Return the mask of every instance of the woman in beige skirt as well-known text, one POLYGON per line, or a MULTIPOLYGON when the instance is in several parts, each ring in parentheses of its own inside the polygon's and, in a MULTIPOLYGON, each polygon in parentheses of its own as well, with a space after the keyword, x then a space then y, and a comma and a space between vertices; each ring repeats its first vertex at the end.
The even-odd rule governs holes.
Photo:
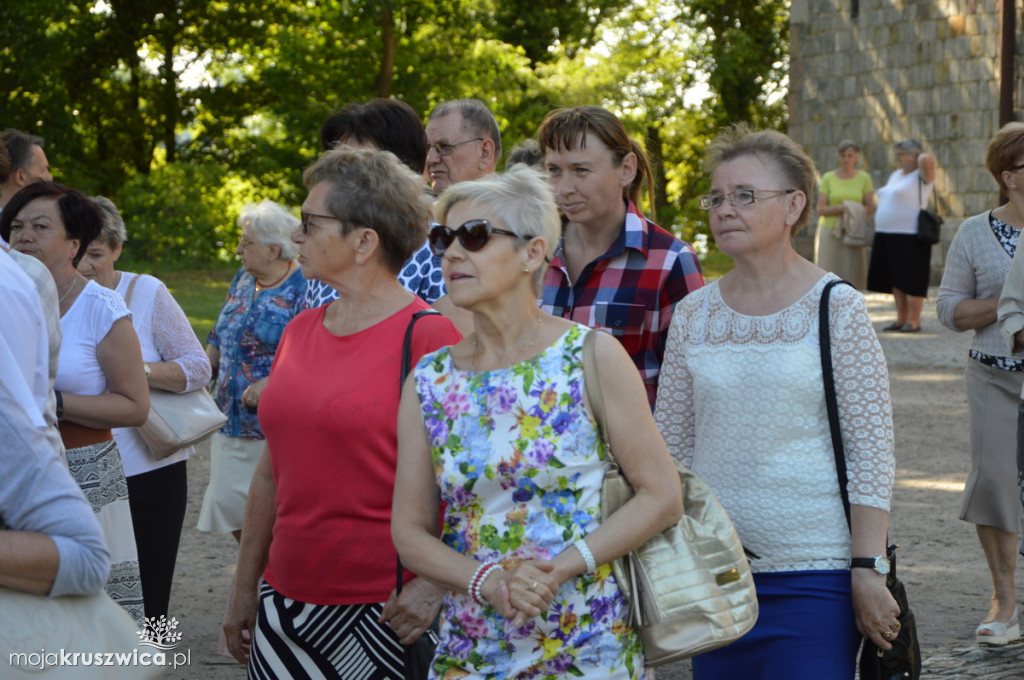
POLYGON ((949 250, 937 304, 938 319, 951 331, 974 331, 965 378, 969 406, 972 462, 963 498, 960 518, 974 524, 986 558, 994 588, 988 613, 975 631, 978 644, 1004 644, 1020 637, 1014 585, 1014 576, 1022 510, 1016 480, 1017 409, 1024 380, 1024 352, 1010 350, 1001 336, 996 307, 1017 248, 1020 230, 1024 225, 1024 178, 1018 173, 1024 160, 1024 123, 1011 123, 1000 130, 989 145, 986 165, 1010 203, 967 219, 958 228, 949 250))
POLYGON ((851 201, 862 204, 866 216, 869 220, 874 210, 874 189, 869 175, 865 171, 856 169, 860 156, 859 146, 852 140, 842 140, 839 145, 839 168, 825 173, 820 183, 817 211, 819 219, 815 240, 815 263, 824 270, 833 272, 859 289, 866 288, 866 247, 846 245, 836 230, 837 218, 842 215, 844 202, 851 201))

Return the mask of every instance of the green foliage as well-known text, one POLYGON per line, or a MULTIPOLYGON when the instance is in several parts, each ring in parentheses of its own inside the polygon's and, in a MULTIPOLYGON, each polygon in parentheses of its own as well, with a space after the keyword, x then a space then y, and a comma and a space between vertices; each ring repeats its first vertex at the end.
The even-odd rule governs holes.
POLYGON ((281 195, 261 189, 250 181, 227 172, 219 165, 176 162, 159 167, 147 175, 137 175, 128 182, 115 200, 125 220, 129 237, 124 249, 124 268, 146 271, 180 270, 223 265, 233 261, 239 232, 235 222, 245 204, 265 199, 281 201, 281 195))
POLYGON ((595 103, 618 113, 634 137, 645 144, 654 164, 658 222, 689 238, 706 231, 706 215, 696 208, 695 199, 709 184, 700 167, 704 145, 722 124, 741 121, 784 129, 788 20, 785 0, 387 0, 4 0, 0 6, 0 127, 15 127, 44 135, 55 178, 88 191, 111 196, 122 208, 134 237, 126 257, 147 268, 206 266, 229 259, 235 217, 244 201, 272 198, 292 207, 304 198, 300 172, 317 156, 319 124, 330 112, 347 103, 383 94, 405 100, 425 117, 438 102, 458 97, 478 97, 492 108, 500 124, 506 149, 531 136, 551 108, 595 103), (709 90, 707 99, 693 96, 700 86, 709 90))

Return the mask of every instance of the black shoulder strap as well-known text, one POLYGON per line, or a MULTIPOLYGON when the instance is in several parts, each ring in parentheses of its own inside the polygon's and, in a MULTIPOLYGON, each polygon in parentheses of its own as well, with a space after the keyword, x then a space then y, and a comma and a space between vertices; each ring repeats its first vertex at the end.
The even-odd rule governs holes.
MULTIPOLYGON (((400 391, 404 386, 405 381, 411 368, 411 354, 412 350, 411 346, 413 335, 414 326, 419 319, 425 316, 434 315, 440 315, 440 312, 433 309, 422 310, 413 314, 407 327, 403 343, 402 357, 400 377, 400 391)), ((403 588, 403 567, 399 558, 397 562, 396 577, 396 589, 397 593, 401 593, 403 588)))
POLYGON ((850 505, 847 486, 848 482, 844 448, 841 434, 831 354, 831 345, 829 319, 829 298, 833 287, 840 284, 853 285, 844 280, 838 279, 826 284, 822 292, 819 310, 819 343, 826 404, 839 486, 848 526, 851 525, 850 505))

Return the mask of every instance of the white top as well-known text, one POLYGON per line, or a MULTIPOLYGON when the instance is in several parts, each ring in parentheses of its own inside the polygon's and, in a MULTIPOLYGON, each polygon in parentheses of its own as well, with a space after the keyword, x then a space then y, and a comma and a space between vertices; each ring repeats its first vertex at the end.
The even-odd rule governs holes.
MULTIPOLYGON (((837 276, 827 273, 796 303, 776 314, 755 317, 737 313, 725 304, 716 281, 680 300, 672 322, 659 387, 655 418, 671 453, 710 485, 730 516, 745 547, 759 556, 750 566, 757 572, 839 569, 849 568, 850 535, 840 497, 825 401, 818 340, 818 308, 824 284, 837 276)), ((834 287, 830 301, 830 323, 835 383, 848 472, 849 502, 888 510, 894 477, 893 432, 887 368, 862 295, 847 285, 834 287)))
POLYGON ((96 395, 107 391, 107 381, 99 362, 97 354, 98 345, 107 335, 115 321, 130 314, 120 297, 113 291, 105 288, 94 281, 89 281, 72 305, 60 319, 63 336, 55 388, 59 391, 79 395, 96 395))
POLYGON ((58 425, 56 413, 56 399, 53 388, 58 368, 62 334, 60 326, 59 300, 55 283, 49 270, 36 258, 12 250, 8 253, 14 261, 32 280, 42 306, 42 312, 45 318, 48 344, 48 378, 46 396, 46 404, 43 415, 47 422, 47 439, 64 460, 65 451, 58 425))
POLYGON ((919 184, 920 172, 916 169, 906 175, 900 170, 893 171, 885 185, 877 190, 877 208, 874 216, 876 233, 916 234, 918 215, 921 209, 926 208, 935 183, 919 184), (920 184, 920 200, 918 197, 920 184))
MULTIPOLYGON (((143 361, 155 363, 166 361, 174 362, 182 368, 186 379, 186 393, 206 386, 212 376, 210 363, 184 312, 161 281, 149 275, 123 272, 115 290, 122 299, 126 296, 131 281, 137 279, 129 303, 133 325, 139 338, 143 361)), ((126 477, 158 469, 185 460, 194 453, 194 447, 187 447, 159 461, 153 459, 151 452, 136 428, 114 428, 113 433, 120 452, 126 477)))
POLYGON ((0 382, 7 387, 16 402, 23 404, 30 422, 42 431, 48 427, 45 415, 50 390, 49 373, 49 348, 46 321, 39 296, 32 280, 5 251, 0 251, 0 351, 15 360, 0 365, 0 382))

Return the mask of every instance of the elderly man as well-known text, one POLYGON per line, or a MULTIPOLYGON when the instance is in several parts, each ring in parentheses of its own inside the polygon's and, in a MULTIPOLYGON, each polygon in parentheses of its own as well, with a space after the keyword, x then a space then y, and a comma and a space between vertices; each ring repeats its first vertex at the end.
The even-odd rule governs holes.
POLYGON ((502 151, 500 132, 494 116, 484 103, 475 99, 460 99, 441 103, 430 114, 426 128, 428 147, 426 164, 432 191, 438 195, 451 185, 462 181, 473 180, 494 172, 502 151))

